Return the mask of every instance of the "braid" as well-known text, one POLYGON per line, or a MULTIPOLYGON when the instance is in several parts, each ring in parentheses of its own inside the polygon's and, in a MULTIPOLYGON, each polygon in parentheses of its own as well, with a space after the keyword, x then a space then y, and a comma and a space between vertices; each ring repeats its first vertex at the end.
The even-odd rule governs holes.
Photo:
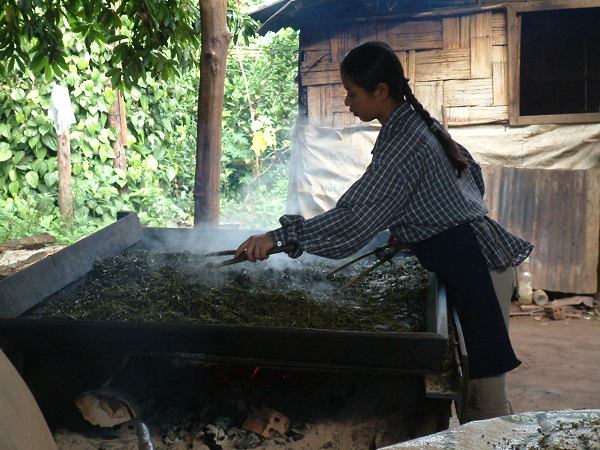
POLYGON ((447 131, 440 127, 434 125, 434 120, 429 113, 417 99, 414 95, 408 83, 407 79, 403 89, 404 93, 404 98, 423 119, 443 147, 447 157, 458 172, 459 178, 468 166, 468 161, 460 152, 456 144, 447 131))

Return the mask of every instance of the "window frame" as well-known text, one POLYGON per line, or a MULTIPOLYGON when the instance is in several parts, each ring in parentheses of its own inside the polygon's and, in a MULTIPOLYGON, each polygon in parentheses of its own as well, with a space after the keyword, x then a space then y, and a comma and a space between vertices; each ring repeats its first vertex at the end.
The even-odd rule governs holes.
POLYGON ((589 123, 600 122, 600 112, 564 114, 534 115, 520 115, 520 77, 521 69, 520 65, 521 53, 521 13, 554 10, 560 10, 590 8, 600 7, 600 0, 550 0, 546 1, 511 4, 506 4, 509 77, 509 125, 525 125, 559 123, 589 123))

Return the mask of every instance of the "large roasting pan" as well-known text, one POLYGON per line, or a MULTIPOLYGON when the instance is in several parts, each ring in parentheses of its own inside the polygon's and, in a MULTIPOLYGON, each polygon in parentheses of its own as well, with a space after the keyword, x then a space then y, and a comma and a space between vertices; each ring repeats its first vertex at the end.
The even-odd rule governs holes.
POLYGON ((209 361, 229 361, 263 366, 317 369, 343 369, 394 372, 434 373, 440 370, 447 350, 448 332, 445 290, 432 275, 427 303, 427 332, 363 332, 304 329, 282 327, 172 324, 33 319, 23 317, 24 313, 41 302, 81 283, 95 262, 133 248, 172 252, 189 251, 203 252, 231 248, 240 242, 240 232, 226 229, 189 229, 143 228, 135 214, 129 214, 100 231, 9 277, 0 281, 0 339, 23 350, 39 350, 140 354, 175 353, 209 361))

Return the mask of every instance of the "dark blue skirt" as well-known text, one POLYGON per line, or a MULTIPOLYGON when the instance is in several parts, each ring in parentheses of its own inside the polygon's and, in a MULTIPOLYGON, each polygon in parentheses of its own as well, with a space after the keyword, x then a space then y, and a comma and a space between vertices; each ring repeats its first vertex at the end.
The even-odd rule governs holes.
POLYGON ((469 378, 473 379, 498 375, 516 368, 521 363, 515 355, 495 292, 486 262, 471 226, 467 223, 455 227, 412 246, 414 253, 425 268, 436 273, 446 287, 449 305, 457 310, 465 340, 469 363, 469 378))

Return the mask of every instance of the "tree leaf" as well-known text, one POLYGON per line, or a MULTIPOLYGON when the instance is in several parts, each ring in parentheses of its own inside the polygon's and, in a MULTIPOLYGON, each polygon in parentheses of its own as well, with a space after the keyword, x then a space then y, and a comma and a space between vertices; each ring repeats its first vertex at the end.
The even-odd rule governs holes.
POLYGON ((19 192, 20 188, 20 185, 18 181, 16 180, 10 182, 8 187, 9 191, 13 196, 14 197, 16 197, 19 192))
POLYGON ((12 158, 13 154, 10 149, 10 148, 9 144, 4 142, 0 142, 0 162, 6 161, 12 158))
POLYGON ((169 182, 172 182, 175 178, 177 174, 177 173, 176 169, 172 166, 168 166, 166 172, 167 178, 169 182))
POLYGON ((42 135, 42 136, 41 140, 45 146, 54 151, 57 151, 57 142, 56 138, 53 133, 49 133, 42 135))
POLYGON ((28 185, 35 189, 38 185, 39 181, 39 176, 37 172, 33 171, 30 171, 25 174, 25 178, 28 185))
POLYGON ((52 187, 58 180, 58 172, 56 171, 52 171, 54 172, 49 172, 44 175, 44 183, 45 183, 47 187, 52 187))

